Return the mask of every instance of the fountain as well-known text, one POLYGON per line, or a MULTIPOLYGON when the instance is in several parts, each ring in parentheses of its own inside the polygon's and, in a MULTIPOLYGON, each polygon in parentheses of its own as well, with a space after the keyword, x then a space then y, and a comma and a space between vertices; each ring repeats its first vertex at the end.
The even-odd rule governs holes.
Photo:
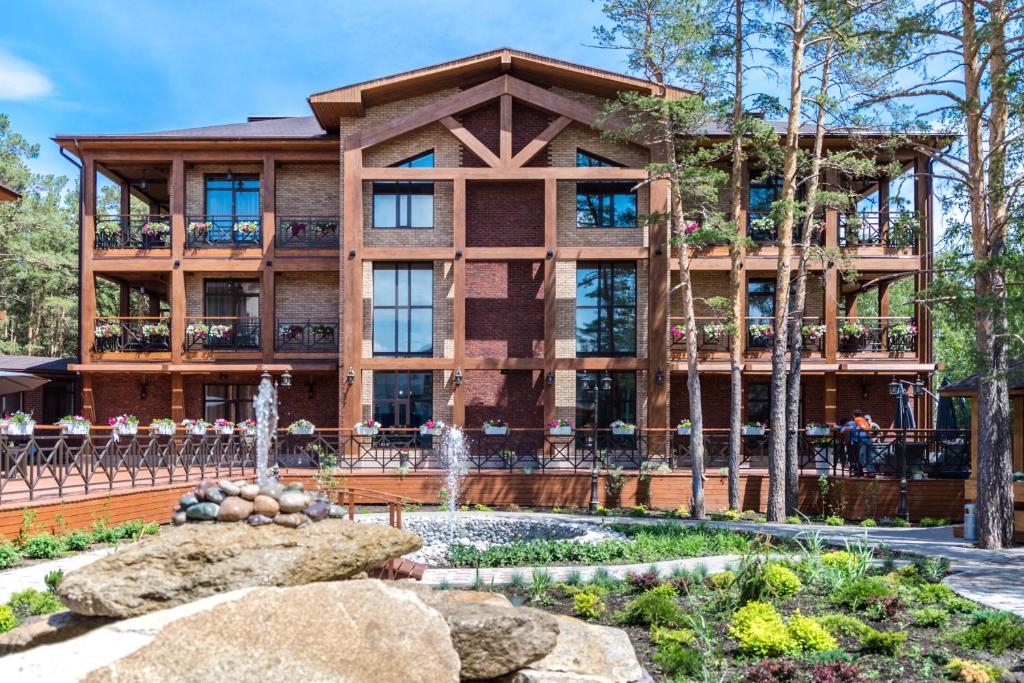
POLYGON ((461 491, 462 480, 465 475, 465 456, 467 448, 465 435, 461 427, 455 426, 447 426, 443 432, 441 442, 441 464, 446 473, 445 478, 448 495, 446 504, 451 522, 454 522, 456 512, 458 508, 458 501, 461 491))
POLYGON ((268 470, 269 453, 273 436, 276 432, 278 423, 277 399, 276 391, 268 373, 264 373, 259 386, 257 395, 254 400, 254 408, 256 416, 256 450, 257 484, 264 485, 271 483, 272 479, 269 475, 268 470))

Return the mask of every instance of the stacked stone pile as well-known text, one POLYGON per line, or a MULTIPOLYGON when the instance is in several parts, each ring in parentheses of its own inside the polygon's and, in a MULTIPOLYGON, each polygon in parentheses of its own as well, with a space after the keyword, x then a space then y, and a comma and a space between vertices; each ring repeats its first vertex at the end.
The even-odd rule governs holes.
POLYGON ((344 516, 343 508, 305 490, 301 481, 284 484, 273 482, 262 485, 241 480, 237 481, 223 480, 217 482, 202 480, 195 489, 179 498, 179 506, 172 516, 173 523, 178 526, 193 522, 246 522, 253 526, 275 524, 291 528, 299 528, 310 522, 318 522, 327 518, 340 518, 344 516))

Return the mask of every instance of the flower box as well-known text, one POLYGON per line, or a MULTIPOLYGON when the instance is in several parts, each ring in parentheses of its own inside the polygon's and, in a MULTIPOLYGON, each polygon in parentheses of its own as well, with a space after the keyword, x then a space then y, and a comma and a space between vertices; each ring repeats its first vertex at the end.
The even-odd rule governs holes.
MULTIPOLYGON (((356 425, 355 430, 356 434, 364 436, 373 435, 377 435, 379 431, 379 426, 374 426, 356 425)), ((291 433, 303 433, 305 432, 294 431, 291 433)))
POLYGON ((188 434, 195 436, 206 436, 208 429, 213 425, 203 420, 184 420, 182 425, 188 434))
POLYGON ((177 425, 172 422, 155 422, 150 425, 151 431, 155 434, 161 436, 171 436, 175 434, 177 425))
POLYGON ((82 423, 74 422, 76 423, 65 423, 61 424, 61 433, 65 435, 89 435, 91 426, 88 422, 82 423))
POLYGON ((256 423, 252 420, 247 420, 237 423, 236 426, 243 437, 251 438, 256 436, 256 423))
POLYGON ((622 425, 620 426, 613 426, 611 429, 613 435, 617 435, 621 436, 626 435, 634 435, 636 430, 636 425, 622 425))
POLYGON ((229 436, 233 435, 234 431, 234 427, 231 423, 227 425, 219 425, 215 427, 215 433, 222 436, 229 436))
POLYGON ((567 425, 566 426, 550 427, 549 430, 549 434, 553 436, 571 436, 573 432, 573 428, 567 425))
POLYGON ((9 422, 7 429, 7 434, 13 436, 29 436, 33 435, 36 422, 32 420, 21 422, 17 422, 13 421, 9 422))
POLYGON ((765 426, 755 426, 745 425, 741 427, 742 435, 747 436, 763 436, 765 433, 765 426))
POLYGON ((309 421, 304 419, 300 419, 292 423, 287 430, 290 435, 313 435, 315 431, 315 425, 309 421))
POLYGON ((679 425, 677 428, 677 433, 680 435, 690 435, 692 432, 692 426, 687 426, 679 425))
POLYGON ((806 435, 810 437, 825 437, 829 436, 830 428, 826 426, 814 426, 808 425, 805 430, 806 435))
POLYGON ((420 436, 441 436, 444 426, 443 422, 435 422, 431 421, 426 424, 420 426, 420 436))
POLYGON ((487 425, 489 426, 484 426, 484 435, 506 435, 508 432, 508 426, 491 426, 487 425))

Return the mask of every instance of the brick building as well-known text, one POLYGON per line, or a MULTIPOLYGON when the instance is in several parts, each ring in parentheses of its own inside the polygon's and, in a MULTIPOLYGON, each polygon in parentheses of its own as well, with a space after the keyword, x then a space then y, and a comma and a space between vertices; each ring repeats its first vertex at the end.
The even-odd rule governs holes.
MULTIPOLYGON (((142 418, 246 418, 260 372, 292 372, 293 386, 281 393, 283 423, 302 417, 321 427, 346 427, 371 416, 387 424, 416 426, 431 417, 475 427, 493 417, 534 429, 556 416, 587 425, 593 413, 577 385, 584 374, 612 373, 613 389, 603 402, 599 423, 619 418, 653 427, 671 426, 687 414, 686 368, 671 327, 679 322, 678 269, 664 224, 645 225, 637 216, 665 208, 667 191, 660 181, 635 189, 658 150, 606 140, 594 126, 604 105, 620 91, 656 92, 643 80, 508 49, 500 50, 310 95, 311 117, 254 117, 243 123, 133 135, 58 135, 56 142, 83 162, 81 361, 71 367, 81 374, 84 411, 100 421, 123 412, 142 418), (121 186, 121 209, 111 215, 97 209, 97 174, 121 186), (121 287, 118 311, 97 311, 96 290, 100 278, 121 287), (149 209, 132 212, 133 198, 149 209)), ((845 283, 835 268, 814 267, 808 289, 809 328, 805 345, 805 421, 833 421, 856 406, 866 408, 882 425, 892 420, 891 377, 928 380, 933 369, 928 312, 912 305, 901 318, 891 315, 890 290, 901 273, 923 288, 931 255, 930 178, 926 160, 909 151, 899 157, 904 173, 857 185, 863 199, 853 214, 825 214, 824 245, 845 250, 860 280, 845 283), (861 333, 845 334, 844 325, 858 325, 861 333)), ((749 420, 767 416, 768 349, 755 331, 772 313, 776 248, 763 212, 779 188, 770 178, 745 184, 743 228, 760 244, 745 261, 744 407, 749 420)), ((707 426, 724 429, 728 419, 728 350, 709 328, 716 322, 705 300, 728 293, 729 255, 715 246, 694 258, 707 426)), ((670 88, 665 97, 686 98, 687 92, 670 88)))

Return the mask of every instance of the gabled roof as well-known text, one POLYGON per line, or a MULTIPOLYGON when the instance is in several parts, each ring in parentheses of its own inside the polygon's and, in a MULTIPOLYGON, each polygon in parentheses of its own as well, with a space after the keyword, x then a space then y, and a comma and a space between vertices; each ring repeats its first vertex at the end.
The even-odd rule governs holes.
POLYGON ((247 122, 226 124, 134 134, 111 134, 77 135, 72 136, 58 135, 56 139, 74 138, 80 140, 105 139, 104 138, 153 140, 194 139, 299 139, 306 140, 325 139, 330 137, 317 122, 314 116, 300 117, 251 117, 247 122))
MULTIPOLYGON (((655 93, 657 86, 643 79, 576 64, 509 48, 502 48, 410 71, 358 83, 314 94, 307 98, 316 118, 326 130, 337 127, 340 117, 361 116, 367 107, 451 87, 473 85, 506 73, 528 81, 547 85, 556 85, 609 98, 622 91, 655 93)), ((670 99, 678 99, 691 92, 670 85, 665 95, 670 99)))
MULTIPOLYGON (((939 389, 940 394, 952 396, 972 396, 977 394, 980 375, 975 374, 939 389)), ((1024 358, 1019 358, 1008 362, 1007 378, 1009 387, 1009 393, 1017 395, 1024 394, 1024 358)))
POLYGON ((15 201, 21 197, 19 193, 1 184, 0 185, 0 201, 15 201))
POLYGON ((19 355, 0 355, 0 370, 26 372, 66 372, 68 363, 76 362, 76 358, 46 357, 19 355))

